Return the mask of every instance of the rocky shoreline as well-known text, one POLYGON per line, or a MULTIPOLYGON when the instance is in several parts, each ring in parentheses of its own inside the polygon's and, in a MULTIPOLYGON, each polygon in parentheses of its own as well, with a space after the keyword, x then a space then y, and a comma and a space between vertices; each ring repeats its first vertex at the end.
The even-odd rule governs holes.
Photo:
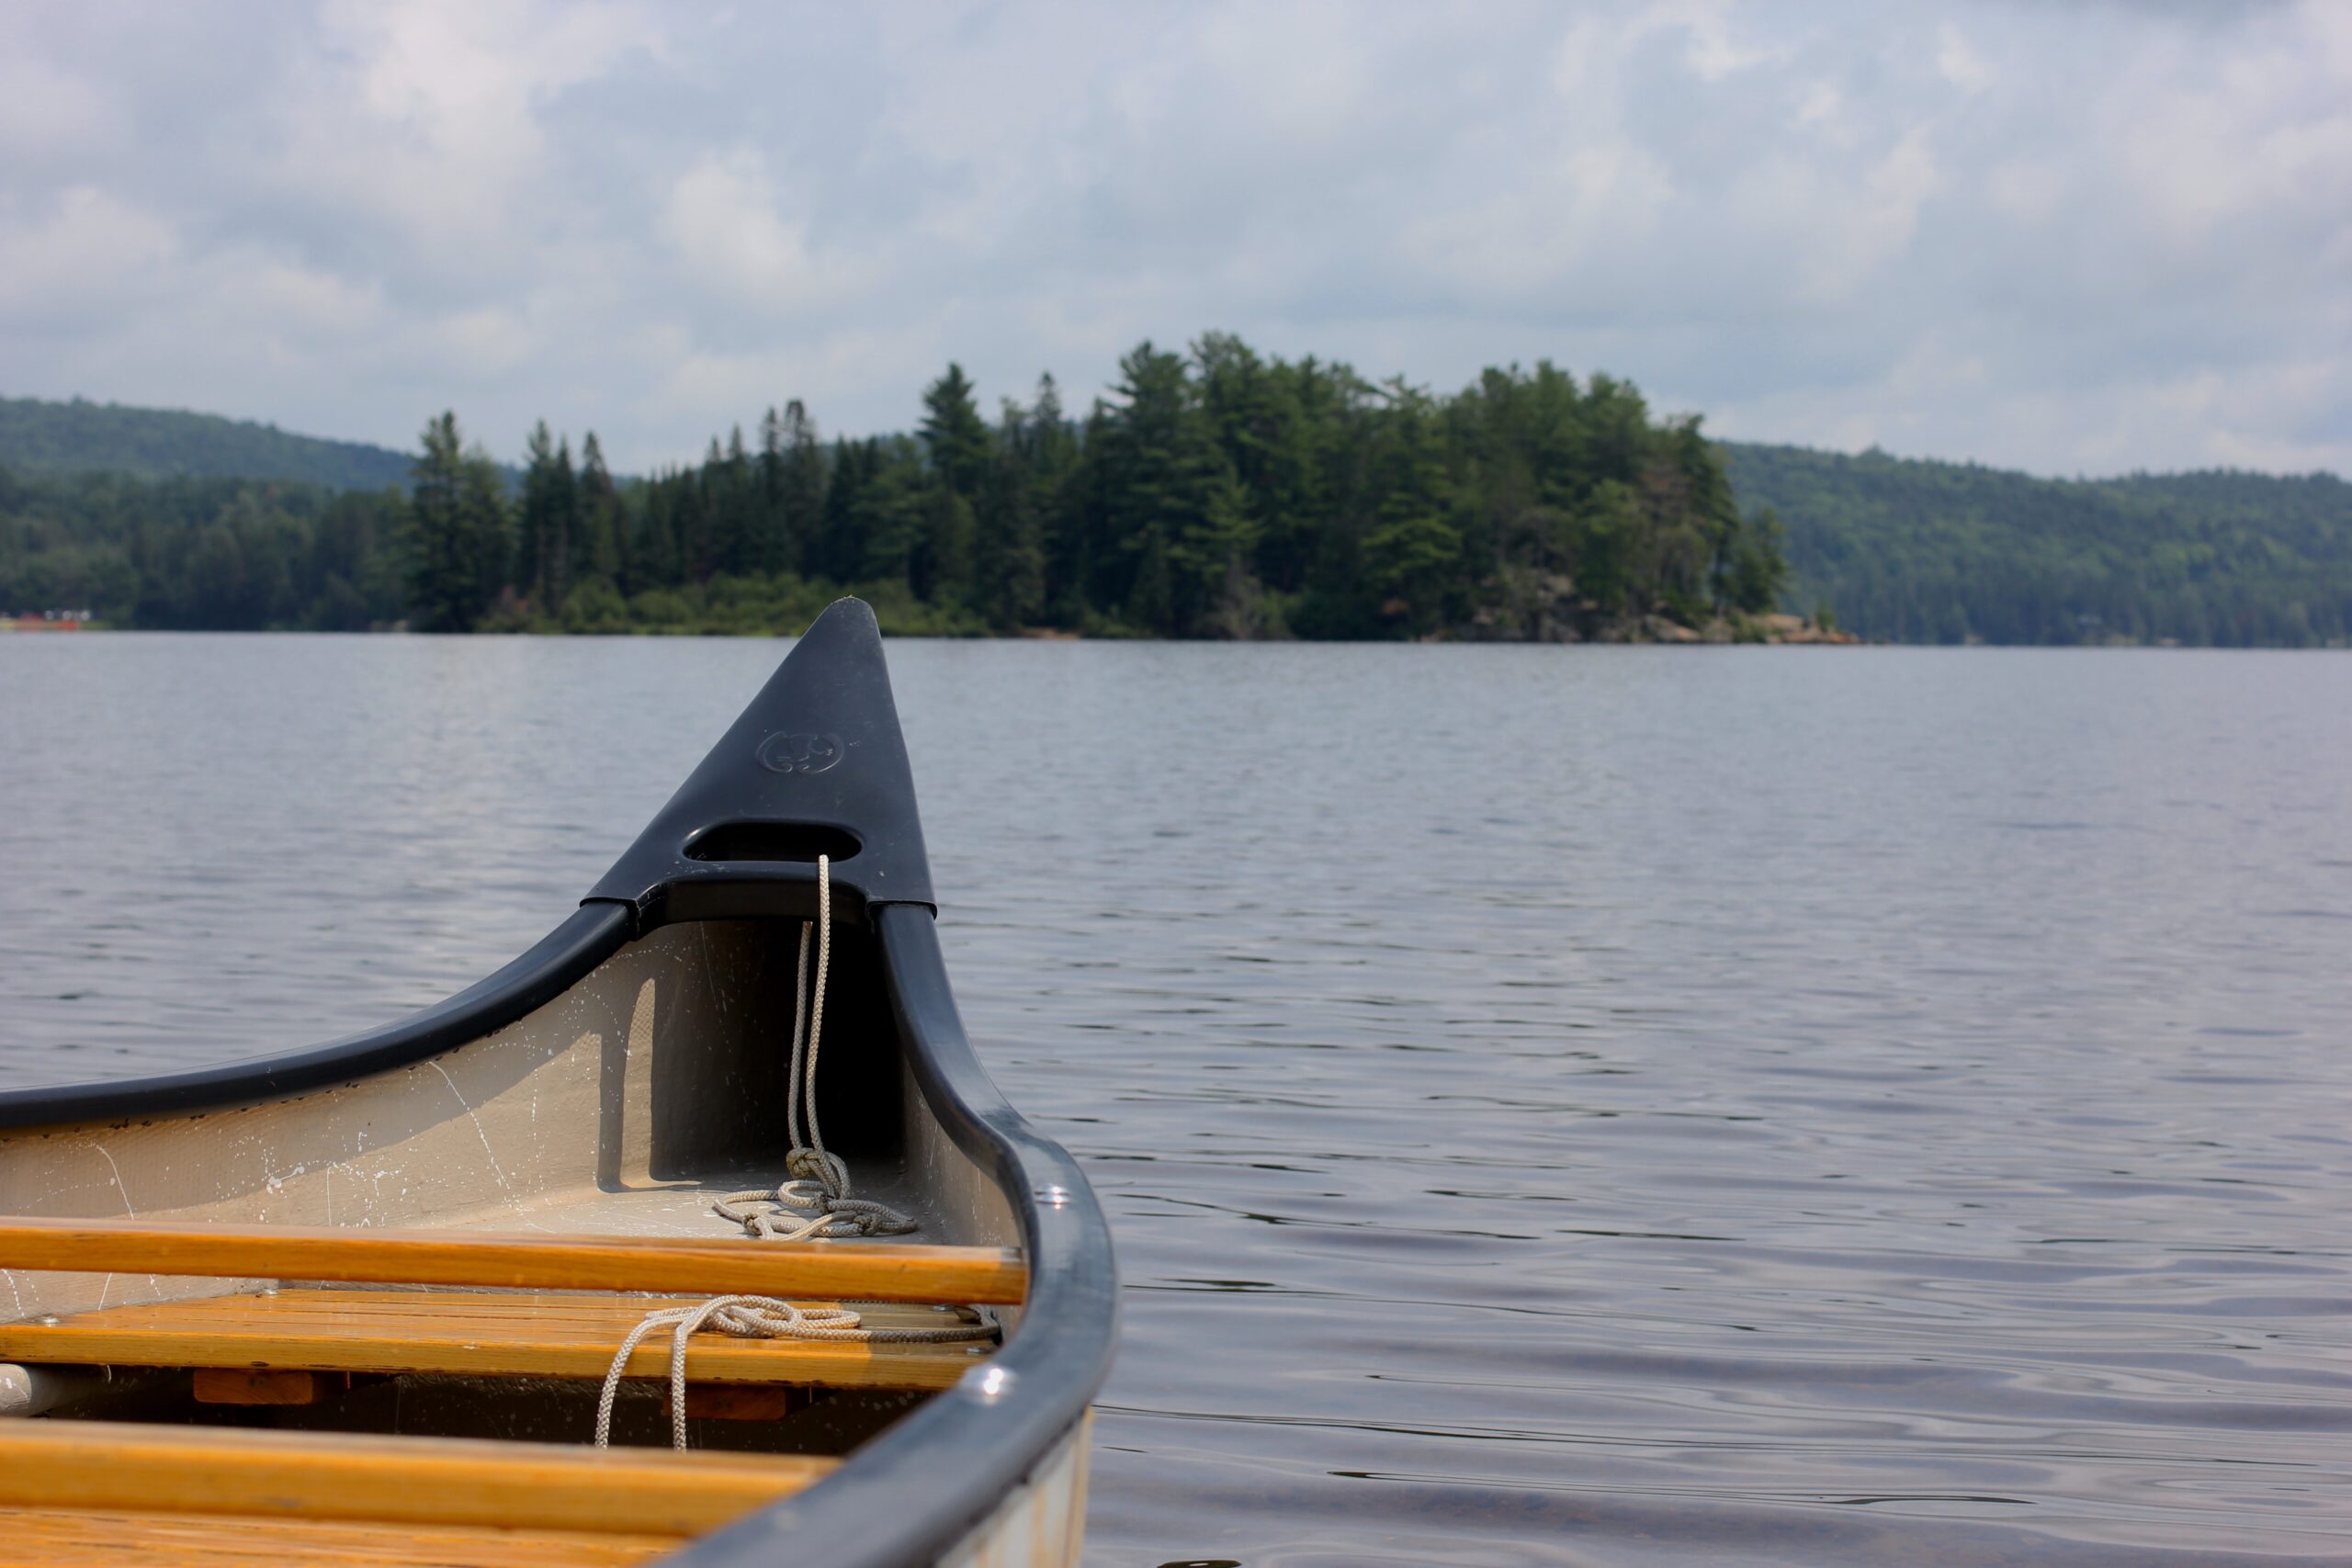
POLYGON ((1731 643, 1852 646, 1862 642, 1856 635, 1794 615, 1774 614, 1710 621, 1704 627, 1695 629, 1659 616, 1646 617, 1630 635, 1619 637, 1603 636, 1593 640, 1714 644, 1731 643))
POLYGON ((1594 615, 1571 615, 1543 618, 1532 625, 1509 625, 1484 618, 1464 628, 1442 630, 1418 639, 1424 642, 1464 641, 1619 644, 1774 645, 1859 646, 1864 640, 1852 633, 1839 630, 1828 620, 1779 613, 1764 615, 1717 616, 1695 627, 1657 614, 1635 617, 1610 617, 1594 615))

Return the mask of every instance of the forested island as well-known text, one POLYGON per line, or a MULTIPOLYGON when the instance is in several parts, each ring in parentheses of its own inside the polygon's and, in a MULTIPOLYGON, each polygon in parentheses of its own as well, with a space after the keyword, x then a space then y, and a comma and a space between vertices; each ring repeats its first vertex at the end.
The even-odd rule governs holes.
POLYGON ((795 630, 840 591, 863 593, 896 633, 1242 637, 1724 640, 1822 637, 1832 625, 1884 641, 2340 643, 2352 625, 2352 489, 2337 479, 2215 474, 2056 482, 1972 466, 1714 443, 1690 417, 1658 417, 1629 382, 1553 367, 1493 369, 1452 396, 1363 378, 1342 364, 1264 356, 1231 335, 1207 334, 1182 354, 1142 344, 1084 412, 1069 412, 1052 378, 991 409, 955 365, 922 391, 910 434, 828 439, 797 400, 711 441, 702 461, 636 478, 612 475, 594 433, 530 432, 521 468, 502 468, 440 414, 408 457, 198 416, 87 404, 0 403, 0 612, 79 605, 111 625, 149 627, 771 633, 795 630), (93 462, 136 447, 139 462, 93 462))

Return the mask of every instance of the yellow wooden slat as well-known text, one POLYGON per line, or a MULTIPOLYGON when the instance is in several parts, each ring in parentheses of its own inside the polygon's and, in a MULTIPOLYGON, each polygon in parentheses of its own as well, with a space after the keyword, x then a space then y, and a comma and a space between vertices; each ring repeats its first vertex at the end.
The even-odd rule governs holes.
POLYGON ((806 1457, 574 1447, 529 1443, 39 1419, 0 1421, 0 1507, 110 1509, 677 1536, 699 1534, 803 1488, 832 1469, 835 1461, 806 1457))
MULTIPOLYGON (((333 1304, 353 1315, 412 1316, 420 1303, 432 1303, 435 1310, 489 1324, 521 1317, 540 1322, 603 1322, 624 1306, 642 1313, 709 1300, 708 1295, 628 1292, 510 1292, 437 1287, 415 1290, 333 1286, 289 1288, 277 1297, 245 1295, 238 1299, 250 1303, 287 1300, 314 1305, 333 1304)), ((979 1314, 968 1308, 908 1303, 862 1302, 796 1295, 790 1299, 808 1310, 852 1308, 875 1325, 922 1326, 978 1321, 979 1314)), ((158 1303, 154 1310, 166 1310, 175 1303, 158 1303)))
MULTIPOLYGON (((457 1292, 291 1291, 272 1296, 227 1295, 96 1310, 46 1323, 0 1324, 0 1359, 64 1364, 602 1378, 625 1336, 650 1311, 677 1304, 676 1300, 639 1296, 481 1296, 457 1292)), ((934 1391, 951 1386, 989 1348, 984 1344, 900 1344, 742 1338, 705 1331, 689 1343, 686 1371, 696 1382, 809 1384, 828 1387, 934 1391)), ((959 1322, 964 1314, 900 1306, 870 1308, 872 1326, 932 1326, 959 1322)), ((657 1332, 634 1352, 628 1376, 667 1376, 670 1337, 657 1332)))
POLYGON ((260 1226, 12 1216, 0 1220, 0 1269, 481 1286, 514 1289, 736 1292, 783 1296, 834 1295, 877 1301, 1008 1304, 1022 1301, 1027 1273, 1018 1253, 1010 1249, 871 1243, 786 1243, 716 1237, 565 1236, 523 1234, 289 1226, 260 1226))
POLYGON ((41 1509, 11 1509, 0 1515, 0 1561, 13 1568, 632 1568, 677 1549, 683 1539, 675 1536, 402 1525, 226 1517, 211 1514, 41 1509))

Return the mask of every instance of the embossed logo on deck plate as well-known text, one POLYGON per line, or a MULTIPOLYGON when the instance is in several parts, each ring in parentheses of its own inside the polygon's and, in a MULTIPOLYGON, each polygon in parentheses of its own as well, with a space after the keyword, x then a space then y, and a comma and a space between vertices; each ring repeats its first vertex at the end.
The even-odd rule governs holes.
POLYGON ((826 733, 777 733, 767 738, 759 748, 756 757, 763 766, 775 773, 790 774, 818 774, 836 766, 845 753, 845 746, 840 735, 826 733))

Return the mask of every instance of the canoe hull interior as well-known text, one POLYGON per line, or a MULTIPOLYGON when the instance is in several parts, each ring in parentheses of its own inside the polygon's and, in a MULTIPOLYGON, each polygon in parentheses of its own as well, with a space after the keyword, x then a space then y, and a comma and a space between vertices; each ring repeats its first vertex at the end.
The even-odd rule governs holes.
MULTIPOLYGON (((797 922, 739 920, 668 925, 625 945, 551 1001, 470 1043, 307 1092, 204 1109, 16 1130, 0 1136, 0 1213, 385 1228, 446 1227, 565 1234, 727 1235, 734 1229, 710 1209, 714 1196, 781 1179, 797 922)), ((857 1189, 910 1212, 929 1242, 1018 1247, 1023 1237, 1007 1194, 950 1137, 912 1071, 887 1007, 873 932, 836 931, 833 992, 820 1063, 820 1100, 828 1144, 849 1158, 857 1189)), ((64 1314, 219 1292, 218 1281, 186 1278, 21 1271, 2 1272, 9 1314, 64 1314)))
MULTIPOLYGON (((568 1483, 595 1404, 604 1325, 636 1310, 617 1291, 712 1294, 694 1279, 617 1281, 637 1238, 741 1236, 712 1201, 784 1177, 796 963, 807 921, 830 908, 833 937, 818 1087, 824 1145, 845 1159, 857 1195, 892 1204, 918 1224, 907 1269, 972 1266, 1002 1286, 881 1290, 870 1325, 956 1323, 958 1342, 828 1349, 826 1377, 734 1371, 693 1384, 681 1412, 701 1457, 658 1454, 672 1432, 659 1363, 631 1364, 612 1427, 633 1483, 677 1502, 682 1485, 764 1503, 651 1548, 691 1568, 901 1568, 1075 1562, 1083 1518, 1086 1419, 1115 1341, 1114 1269, 1104 1219, 1074 1160, 1004 1103, 965 1038, 941 953, 912 786, 871 611, 844 600, 812 626, 756 700, 573 917, 493 976, 410 1019, 305 1053, 131 1081, 0 1092, 0 1231, 19 1267, 0 1266, 1 1356, 0 1411, 59 1419, 0 1423, 0 1438, 75 1481, 136 1467, 72 1459, 90 1444, 159 1445, 195 1502, 248 1450, 300 1483, 341 1464, 380 1492, 384 1520, 430 1514, 432 1495, 390 1479, 399 1467, 502 1453, 568 1483), (334 1296, 304 1280, 149 1273, 125 1232, 192 1224, 243 1269, 305 1227, 327 1227, 330 1252, 374 1231, 430 1232, 459 1249, 530 1249, 504 1235, 600 1238, 600 1285, 532 1280, 530 1289, 606 1292, 596 1299, 416 1295, 417 1285, 498 1284, 478 1275, 336 1273, 391 1289, 334 1296), (159 1317, 232 1324, 178 1359, 101 1359, 107 1347, 154 1345, 159 1317), (57 1219, 111 1224, 108 1255, 56 1253, 57 1219), (461 1310, 496 1346, 417 1315, 461 1310)), ((899 1268, 873 1241, 803 1244, 830 1259, 876 1248, 840 1280, 899 1268)), ((24 1465, 0 1478, 0 1513, 50 1507, 24 1465)), ((317 1493, 334 1507, 358 1506, 340 1481, 317 1493)))

